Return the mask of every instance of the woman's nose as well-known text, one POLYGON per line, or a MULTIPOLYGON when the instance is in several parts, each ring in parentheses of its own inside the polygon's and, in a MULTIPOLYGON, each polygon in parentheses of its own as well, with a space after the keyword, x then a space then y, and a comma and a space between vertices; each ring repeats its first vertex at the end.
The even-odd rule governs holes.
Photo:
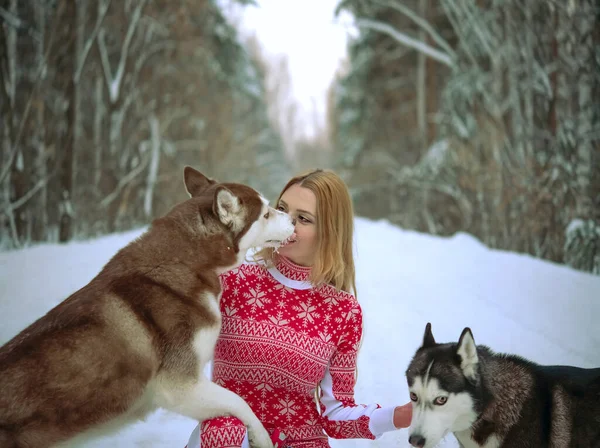
POLYGON ((296 218, 292 218, 292 225, 294 225, 295 227, 297 220, 296 218))

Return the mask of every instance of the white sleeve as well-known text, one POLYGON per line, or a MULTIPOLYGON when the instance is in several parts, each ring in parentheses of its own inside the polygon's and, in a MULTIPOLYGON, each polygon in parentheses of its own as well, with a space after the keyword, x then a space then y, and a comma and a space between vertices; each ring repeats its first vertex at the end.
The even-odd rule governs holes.
POLYGON ((349 421, 356 420, 363 416, 369 417, 369 431, 377 438, 381 437, 385 432, 397 430, 393 423, 394 406, 382 408, 376 404, 366 405, 345 406, 342 402, 335 398, 333 390, 333 380, 328 367, 321 383, 322 396, 320 401, 324 408, 322 416, 331 421, 349 421))

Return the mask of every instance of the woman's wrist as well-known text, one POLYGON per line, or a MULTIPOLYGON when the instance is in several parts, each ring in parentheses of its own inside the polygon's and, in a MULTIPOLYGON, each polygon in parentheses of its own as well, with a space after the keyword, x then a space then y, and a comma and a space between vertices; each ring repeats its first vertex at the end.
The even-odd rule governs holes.
POLYGON ((393 418, 393 422, 394 426, 398 429, 405 428, 409 427, 412 419, 412 403, 410 402, 405 405, 401 406, 397 406, 394 410, 393 418))

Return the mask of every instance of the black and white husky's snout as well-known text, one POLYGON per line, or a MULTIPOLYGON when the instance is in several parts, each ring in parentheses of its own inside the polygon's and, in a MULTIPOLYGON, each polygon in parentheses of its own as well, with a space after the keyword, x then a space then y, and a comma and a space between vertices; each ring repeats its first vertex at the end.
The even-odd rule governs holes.
POLYGON ((600 447, 600 368, 586 369, 568 366, 542 366, 514 355, 496 354, 486 346, 476 345, 470 328, 464 329, 457 343, 436 343, 429 322, 425 329, 422 346, 417 350, 406 372, 413 408, 413 417, 409 431, 409 442, 412 447, 433 448, 449 432, 453 432, 463 448, 506 448, 510 447, 539 448, 600 447))
POLYGON ((409 440, 410 445, 414 447, 419 447, 421 448, 425 446, 426 440, 424 437, 419 434, 412 434, 414 435, 410 435, 409 440))

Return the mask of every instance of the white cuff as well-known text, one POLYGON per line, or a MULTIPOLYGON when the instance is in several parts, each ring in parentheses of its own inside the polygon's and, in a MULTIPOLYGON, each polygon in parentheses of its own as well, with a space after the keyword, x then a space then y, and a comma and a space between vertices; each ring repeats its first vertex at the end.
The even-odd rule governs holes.
POLYGON ((371 413, 369 423, 369 429, 373 435, 377 438, 381 437, 385 432, 393 431, 399 429, 394 426, 393 420, 394 412, 396 406, 389 407, 381 408, 376 409, 371 413))

